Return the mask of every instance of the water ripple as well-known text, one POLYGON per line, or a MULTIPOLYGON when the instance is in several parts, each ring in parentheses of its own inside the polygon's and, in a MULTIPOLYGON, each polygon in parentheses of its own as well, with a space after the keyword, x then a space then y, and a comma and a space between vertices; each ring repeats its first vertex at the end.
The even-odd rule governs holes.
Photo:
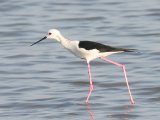
POLYGON ((158 120, 160 118, 159 109, 160 94, 159 79, 160 66, 159 62, 160 51, 159 46, 160 28, 159 24, 160 16, 159 0, 143 1, 133 0, 135 1, 120 1, 114 0, 110 1, 102 0, 87 0, 83 1, 79 0, 68 0, 61 1, 49 0, 45 1, 41 0, 28 0, 24 1, 18 0, 9 1, 5 0, 1 0, 0 8, 1 12, 1 16, 0 23, 1 27, 0 34, 1 38, 0 43, 0 96, 0 117, 4 120, 27 120, 32 118, 39 120, 51 119, 60 120, 64 119, 71 120, 81 120, 96 119, 94 120, 113 119, 135 119, 139 120, 154 119, 158 120), (97 59, 91 62, 91 69, 94 89, 90 98, 88 106, 84 103, 89 89, 89 81, 86 62, 72 55, 57 43, 53 40, 47 40, 42 42, 36 46, 30 47, 32 43, 46 35, 47 29, 54 28, 60 29, 65 36, 70 39, 81 40, 91 40, 104 43, 109 45, 118 46, 126 48, 137 49, 137 51, 133 53, 116 54, 108 57, 110 59, 126 65, 127 74, 132 93, 136 103, 134 106, 130 105, 127 89, 122 71, 115 66, 97 59))

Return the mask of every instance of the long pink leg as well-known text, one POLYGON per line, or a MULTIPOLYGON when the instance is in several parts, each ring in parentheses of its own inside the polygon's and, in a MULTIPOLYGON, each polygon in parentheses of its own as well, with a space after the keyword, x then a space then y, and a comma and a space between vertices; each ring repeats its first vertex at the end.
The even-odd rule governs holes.
POLYGON ((88 103, 88 101, 93 89, 92 80, 90 69, 90 65, 88 61, 87 63, 88 67, 88 72, 90 85, 90 89, 86 100, 86 103, 88 103))
POLYGON ((128 90, 129 96, 130 96, 130 100, 132 104, 136 104, 135 103, 133 99, 129 85, 126 72, 125 67, 125 65, 121 64, 118 63, 113 61, 106 58, 100 57, 102 60, 106 61, 115 65, 121 68, 122 68, 124 74, 125 80, 128 90))

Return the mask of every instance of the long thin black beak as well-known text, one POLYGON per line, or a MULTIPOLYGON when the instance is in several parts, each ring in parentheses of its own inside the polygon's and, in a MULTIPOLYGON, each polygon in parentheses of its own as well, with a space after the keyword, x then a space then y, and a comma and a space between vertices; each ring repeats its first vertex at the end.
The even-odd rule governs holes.
POLYGON ((32 46, 38 43, 47 38, 47 36, 45 36, 45 37, 32 44, 30 45, 32 46))

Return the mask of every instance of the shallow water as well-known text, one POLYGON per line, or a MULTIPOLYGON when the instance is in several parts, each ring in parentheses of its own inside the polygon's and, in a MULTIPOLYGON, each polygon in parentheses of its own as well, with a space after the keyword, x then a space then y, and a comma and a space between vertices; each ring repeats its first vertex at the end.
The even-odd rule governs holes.
POLYGON ((28 0, 24 1, 18 0, 1 0, 0 7, 0 13, 1 17, 0 22, 1 29, 0 30, 0 91, 0 120, 26 120, 30 119, 39 120, 45 120, 49 119, 60 120, 100 120, 104 119, 111 120, 153 120, 159 120, 160 102, 160 73, 160 50, 159 46, 160 28, 160 13, 160 0, 133 0, 106 0, 84 0, 63 0, 59 1, 55 0, 28 0), (56 28, 60 30, 65 37, 72 39, 97 41, 106 44, 128 48, 138 49, 138 52, 117 54, 107 57, 110 59, 125 64, 127 71, 132 93, 136 103, 134 106, 130 105, 129 99, 122 72, 119 68, 104 62, 98 59, 91 63, 91 70, 94 83, 94 90, 89 101, 90 105, 85 105, 85 99, 88 93, 89 88, 89 84, 87 72, 87 66, 85 61, 75 57, 54 41, 48 40, 42 42, 32 47, 30 45, 44 36, 49 28, 56 28))

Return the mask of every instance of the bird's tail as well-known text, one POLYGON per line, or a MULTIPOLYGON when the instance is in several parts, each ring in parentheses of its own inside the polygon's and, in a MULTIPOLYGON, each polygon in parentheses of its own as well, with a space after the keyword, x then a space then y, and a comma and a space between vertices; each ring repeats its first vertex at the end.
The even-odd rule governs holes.
POLYGON ((136 52, 138 50, 134 49, 130 49, 120 48, 114 48, 113 51, 128 52, 136 52))
POLYGON ((130 49, 120 48, 116 48, 115 51, 119 51, 128 52, 135 52, 137 50, 135 49, 130 49))
POLYGON ((137 50, 135 49, 123 49, 124 52, 135 52, 137 50))

